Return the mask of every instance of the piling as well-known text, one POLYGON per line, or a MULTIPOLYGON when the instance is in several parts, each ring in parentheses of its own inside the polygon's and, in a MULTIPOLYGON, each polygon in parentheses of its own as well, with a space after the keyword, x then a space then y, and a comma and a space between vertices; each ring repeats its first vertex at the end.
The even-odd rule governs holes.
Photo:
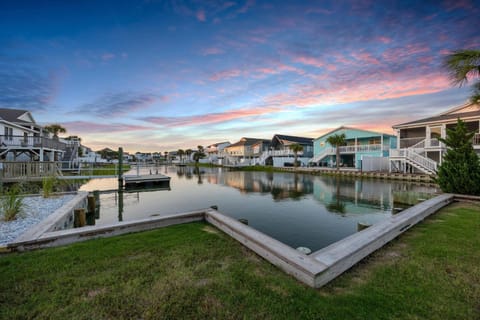
POLYGON ((123 149, 121 146, 118 150, 118 185, 119 189, 123 187, 123 149))
POLYGON ((82 227, 86 225, 86 215, 84 207, 79 209, 75 209, 74 212, 74 226, 75 228, 82 227))
POLYGON ((89 195, 87 198, 87 203, 88 203, 87 207, 87 211, 86 218, 87 225, 95 225, 95 219, 96 207, 95 198, 93 195, 89 195))

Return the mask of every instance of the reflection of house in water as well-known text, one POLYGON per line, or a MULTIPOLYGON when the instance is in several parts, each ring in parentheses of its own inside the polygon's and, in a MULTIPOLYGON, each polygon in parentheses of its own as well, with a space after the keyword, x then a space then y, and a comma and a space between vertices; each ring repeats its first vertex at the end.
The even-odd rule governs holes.
POLYGON ((314 198, 327 206, 336 202, 340 202, 344 204, 346 208, 346 212, 353 213, 369 213, 372 209, 381 210, 388 210, 393 207, 392 184, 378 183, 373 180, 360 180, 346 179, 339 177, 325 177, 314 181, 314 198))
POLYGON ((288 199, 296 199, 313 192, 313 186, 312 177, 306 175, 296 174, 277 174, 261 172, 252 172, 234 171, 222 176, 223 177, 217 182, 238 189, 243 193, 250 193, 250 192, 263 194, 270 193, 275 200, 288 199))

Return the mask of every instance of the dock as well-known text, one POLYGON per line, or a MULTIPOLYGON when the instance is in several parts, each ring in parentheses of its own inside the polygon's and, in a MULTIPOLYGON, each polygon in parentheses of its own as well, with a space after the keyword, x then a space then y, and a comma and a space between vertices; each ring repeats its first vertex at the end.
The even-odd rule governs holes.
POLYGON ((152 174, 148 175, 142 175, 124 176, 124 183, 125 187, 135 186, 149 184, 162 184, 169 183, 171 178, 167 176, 160 174, 152 174))

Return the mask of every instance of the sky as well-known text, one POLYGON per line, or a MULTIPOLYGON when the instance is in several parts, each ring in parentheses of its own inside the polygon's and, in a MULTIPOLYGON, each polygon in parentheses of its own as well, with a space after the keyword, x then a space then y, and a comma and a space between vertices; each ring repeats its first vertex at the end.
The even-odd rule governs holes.
POLYGON ((390 133, 392 125, 434 115, 469 100, 470 87, 454 87, 442 65, 442 59, 456 49, 480 49, 480 2, 467 0, 441 1, 267 1, 255 0, 214 1, 151 0, 139 1, 17 1, 1 0, 0 5, 0 107, 29 110, 40 125, 59 123, 67 129, 67 135, 80 135, 83 144, 95 150, 121 147, 130 152, 163 152, 226 141, 235 142, 244 137, 270 139, 276 134, 316 137, 342 125, 390 133))

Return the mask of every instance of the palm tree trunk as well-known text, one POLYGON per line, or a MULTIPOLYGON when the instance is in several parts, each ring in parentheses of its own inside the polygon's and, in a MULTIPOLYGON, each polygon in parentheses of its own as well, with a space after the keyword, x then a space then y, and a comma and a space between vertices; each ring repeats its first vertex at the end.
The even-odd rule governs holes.
POLYGON ((340 156, 339 147, 338 145, 336 148, 336 170, 339 171, 339 160, 340 156))

